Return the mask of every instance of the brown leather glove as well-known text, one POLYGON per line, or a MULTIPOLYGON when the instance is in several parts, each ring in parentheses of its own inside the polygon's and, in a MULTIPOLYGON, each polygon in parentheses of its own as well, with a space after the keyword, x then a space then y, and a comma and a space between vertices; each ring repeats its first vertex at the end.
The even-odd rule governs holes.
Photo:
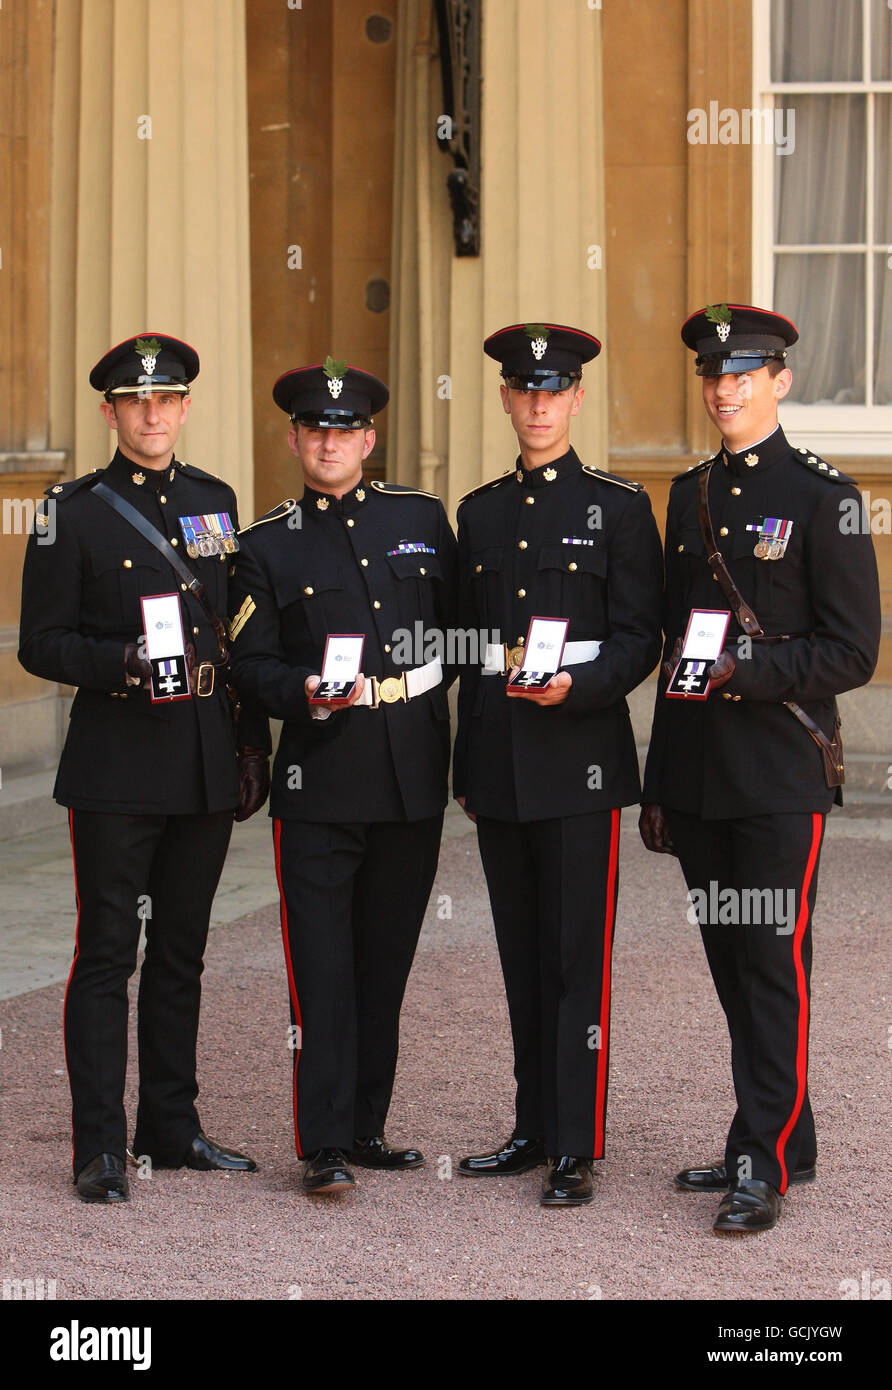
POLYGON ((264 805, 269 795, 270 785, 269 756, 264 750, 253 748, 240 749, 237 756, 239 774, 239 802, 235 814, 235 822, 241 822, 248 819, 264 805))
POLYGON ((662 806, 655 803, 648 803, 643 805, 638 824, 642 841, 648 850, 657 853, 667 853, 677 856, 677 852, 669 839, 667 824, 662 806))
POLYGON ((734 656, 727 650, 723 650, 715 662, 707 669, 712 685, 712 689, 720 688, 730 680, 736 670, 736 662, 734 656))
POLYGON ((145 680, 150 679, 152 675, 152 669, 151 664, 147 659, 140 656, 138 643, 127 643, 124 649, 124 669, 126 684, 130 686, 141 686, 145 680))
POLYGON ((668 682, 680 660, 683 649, 683 638, 679 636, 676 640, 669 658, 663 664, 663 671, 668 682))

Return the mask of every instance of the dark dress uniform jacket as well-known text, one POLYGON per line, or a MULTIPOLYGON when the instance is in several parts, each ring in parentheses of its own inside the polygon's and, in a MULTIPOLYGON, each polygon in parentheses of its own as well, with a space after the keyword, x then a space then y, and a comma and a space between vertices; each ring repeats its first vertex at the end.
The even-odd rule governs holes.
MULTIPOLYGON (((793 449, 779 427, 767 440, 742 454, 718 453, 709 478, 709 507, 717 543, 735 583, 768 635, 790 634, 792 640, 768 646, 753 641, 750 656, 742 655, 737 642, 743 631, 732 616, 725 643, 738 661, 733 678, 704 702, 663 699, 665 676, 660 677, 643 799, 709 819, 737 818, 779 812, 826 812, 842 795, 827 788, 819 747, 782 702, 792 698, 831 737, 837 694, 868 682, 876 665, 880 632, 878 580, 873 545, 854 482, 805 449, 793 449), (762 560, 753 555, 762 520, 770 517, 794 522, 785 554, 780 560, 762 560)), ((697 483, 704 464, 675 478, 669 497, 666 539, 666 655, 685 631, 691 607, 727 609, 728 604, 708 565, 697 518, 697 483)))
POLYGON ((328 634, 365 634, 362 668, 366 678, 396 676, 425 664, 424 643, 405 661, 407 636, 427 632, 431 658, 435 636, 454 624, 456 581, 455 539, 440 501, 435 496, 390 484, 364 482, 340 499, 324 496, 307 486, 300 503, 286 503, 242 533, 231 599, 234 678, 241 693, 284 724, 272 776, 270 815, 274 818, 334 823, 418 820, 436 815, 445 806, 450 738, 447 686, 451 673, 435 688, 406 702, 337 710, 325 721, 311 719, 304 690, 305 679, 320 672, 328 634))
POLYGON ((231 556, 187 559, 178 517, 226 511, 237 526, 235 493, 225 482, 175 459, 160 477, 145 469, 143 485, 133 483, 138 467, 118 451, 107 468, 47 490, 54 513, 49 526, 37 525, 28 543, 24 572, 19 660, 28 671, 50 681, 77 686, 54 792, 57 801, 74 809, 147 815, 198 814, 236 806, 239 790, 231 712, 223 679, 209 697, 152 704, 148 691, 125 685, 124 644, 138 641, 144 629, 140 596, 180 591, 184 636, 195 646, 197 661, 221 659, 211 623, 192 593, 182 593, 180 578, 158 551, 91 489, 100 479, 125 498, 169 539, 176 538, 185 562, 204 584, 211 605, 225 622, 227 585, 231 556), (50 535, 55 524, 53 544, 37 543, 42 535, 50 535))
POLYGON ((512 645, 525 638, 531 616, 569 618, 568 641, 602 640, 597 659, 567 667, 573 683, 565 703, 544 708, 521 697, 507 697, 505 676, 483 673, 478 664, 463 667, 453 781, 455 796, 466 796, 468 811, 496 819, 522 822, 597 812, 638 801, 640 788, 636 749, 625 696, 651 672, 659 656, 662 561, 659 537, 648 498, 639 485, 583 466, 573 449, 549 466, 526 471, 520 468, 467 497, 459 506, 458 525, 463 627, 498 631, 488 639, 512 645))

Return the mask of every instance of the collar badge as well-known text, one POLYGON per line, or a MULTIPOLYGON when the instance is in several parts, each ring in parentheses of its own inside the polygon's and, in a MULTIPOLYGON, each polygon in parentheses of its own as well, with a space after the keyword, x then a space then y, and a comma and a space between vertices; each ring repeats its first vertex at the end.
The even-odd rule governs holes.
POLYGON ((138 470, 131 475, 131 480, 136 486, 141 486, 146 482, 145 474, 138 470))
POLYGON ((753 467, 757 465, 759 461, 759 457, 758 454, 751 452, 745 456, 744 462, 749 467, 753 467))
POLYGON ((323 496, 321 496, 316 499, 316 508, 321 511, 327 510, 329 506, 329 502, 327 498, 323 496))

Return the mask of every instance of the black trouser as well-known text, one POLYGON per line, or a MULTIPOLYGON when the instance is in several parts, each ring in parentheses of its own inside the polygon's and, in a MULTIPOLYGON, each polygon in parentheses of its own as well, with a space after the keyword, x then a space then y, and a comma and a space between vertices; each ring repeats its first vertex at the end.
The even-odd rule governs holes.
POLYGON ((351 1150, 355 1139, 382 1134, 390 1101, 398 1054, 400 1008, 437 867, 443 813, 420 821, 337 824, 274 820, 274 840, 292 1023, 293 1101, 296 1152, 302 1158, 325 1146, 351 1150))
POLYGON ((127 1059, 128 979, 135 969, 141 925, 145 919, 146 945, 138 996, 139 1099, 133 1152, 150 1155, 156 1163, 178 1163, 200 1128, 196 1108, 196 1046, 200 1001, 200 977, 212 903, 231 835, 233 810, 201 815, 132 815, 69 811, 78 913, 75 953, 65 998, 64 1015, 66 1059, 72 1095, 75 1176, 98 1152, 126 1155, 126 1119, 123 1101, 127 1059))
POLYGON ((713 980, 728 1022, 737 1109, 726 1141, 725 1161, 729 1175, 764 1180, 784 1192, 793 1169, 814 1162, 817 1141, 807 1085, 810 980, 812 957, 811 926, 825 816, 819 813, 775 814, 733 820, 707 821, 666 808, 668 827, 691 895, 698 889, 702 911, 697 914, 713 980))
POLYGON ((515 1137, 543 1139, 550 1156, 604 1157, 608 1074, 612 947, 617 893, 620 810, 616 810, 527 823, 513 823, 477 817, 478 840, 490 898, 511 1021, 517 1085, 515 1137))

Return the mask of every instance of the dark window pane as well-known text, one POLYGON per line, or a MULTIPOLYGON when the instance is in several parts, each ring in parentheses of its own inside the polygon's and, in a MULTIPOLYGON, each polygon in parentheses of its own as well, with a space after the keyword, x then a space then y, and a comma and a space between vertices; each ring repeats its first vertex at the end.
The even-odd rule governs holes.
POLYGON ((865 239, 866 97, 851 95, 779 97, 775 100, 794 107, 795 120, 791 128, 788 115, 785 131, 793 131, 793 153, 775 155, 775 241, 779 244, 832 243, 862 243, 865 239))
POLYGON ((771 81, 862 81, 862 0, 773 0, 771 19, 771 81))
POLYGON ((793 385, 788 399, 802 403, 865 404, 864 335, 865 307, 865 259, 863 254, 814 254, 780 255, 776 257, 774 309, 793 320, 800 332, 800 340, 789 352, 788 364, 793 372, 793 385))

